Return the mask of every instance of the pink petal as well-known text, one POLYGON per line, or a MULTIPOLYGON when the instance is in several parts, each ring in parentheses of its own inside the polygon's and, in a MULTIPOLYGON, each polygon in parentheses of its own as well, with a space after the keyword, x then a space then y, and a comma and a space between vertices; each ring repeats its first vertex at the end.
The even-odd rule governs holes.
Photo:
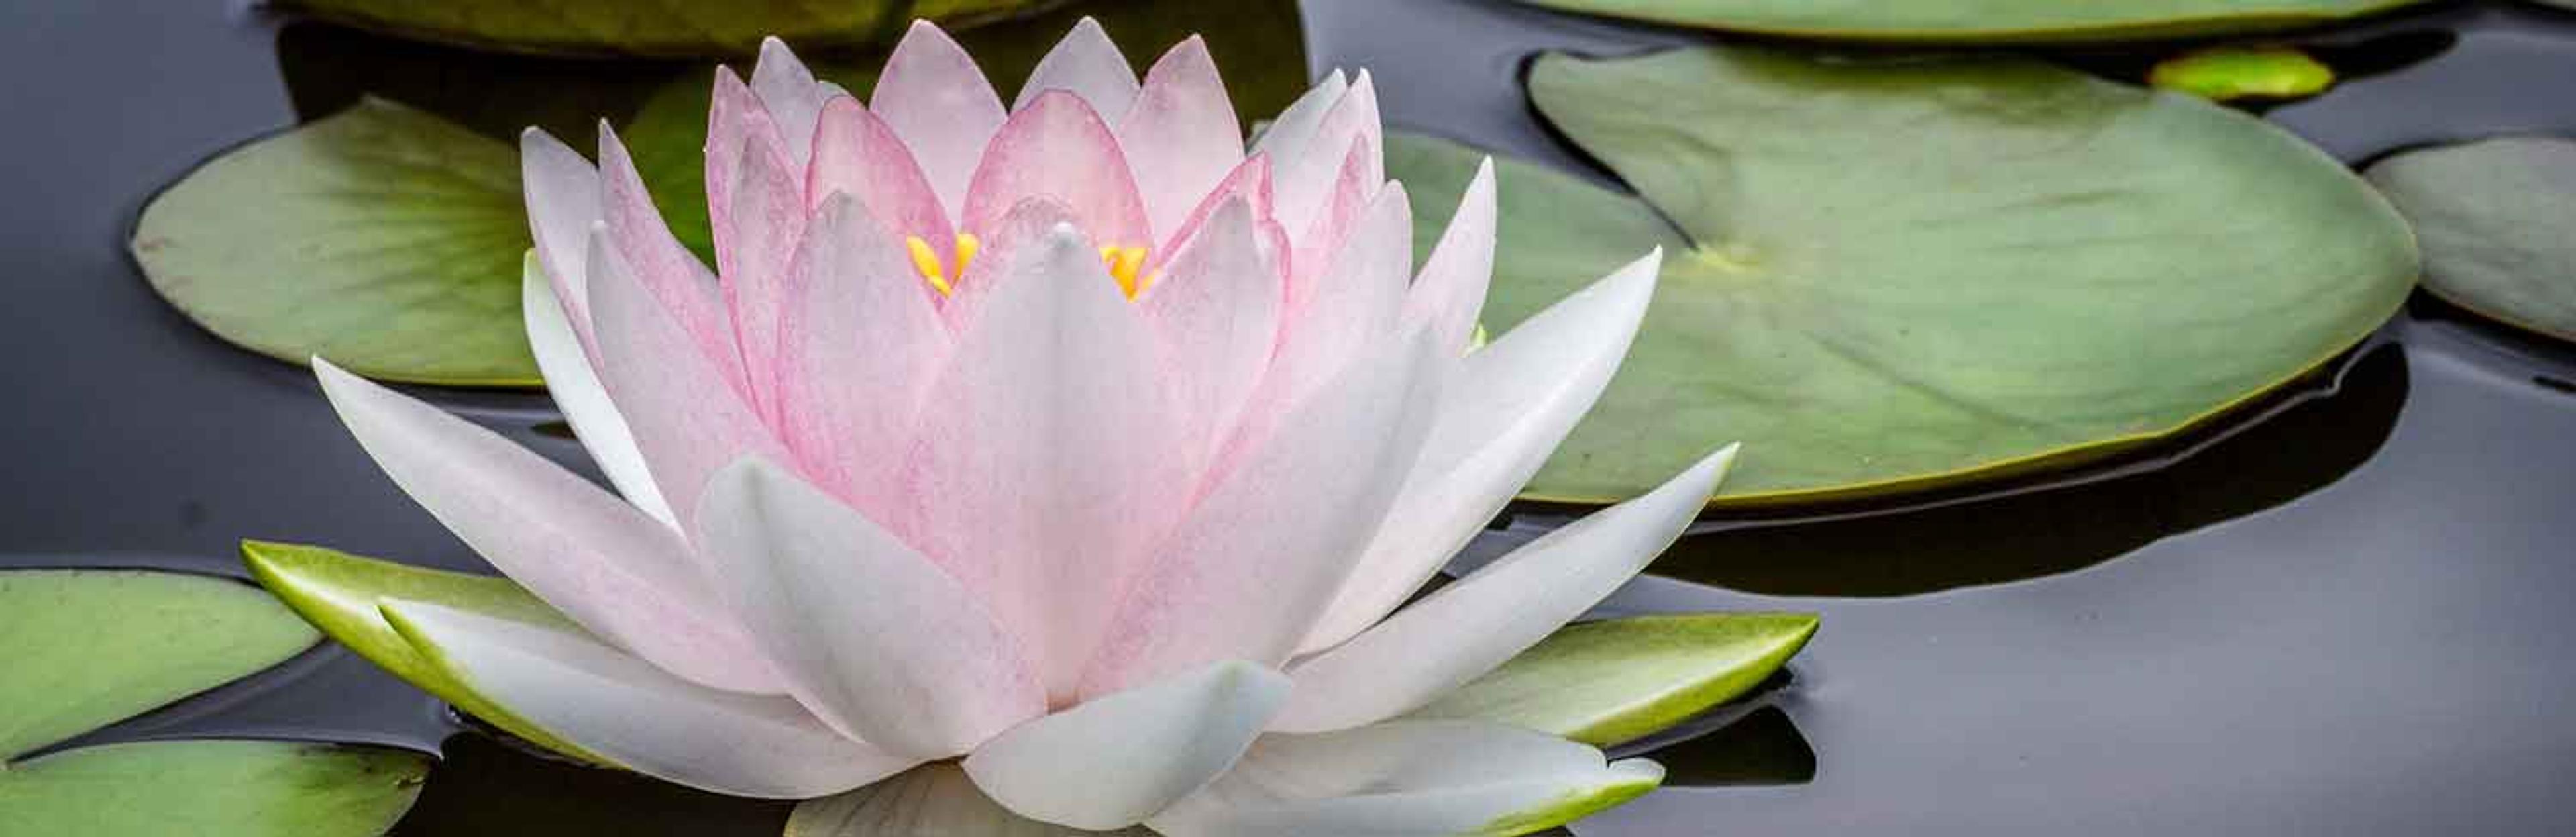
POLYGON ((1351 232, 1386 182, 1372 174, 1371 151, 1362 140, 1355 139, 1344 154, 1342 166, 1331 190, 1301 236, 1295 237, 1297 272, 1292 274, 1288 291, 1292 308, 1301 308, 1315 295, 1318 284, 1345 281, 1325 268, 1336 267, 1334 259, 1348 241, 1351 232))
POLYGON ((1167 233, 1157 230, 1163 237, 1149 259, 1148 270, 1157 268, 1191 238, 1217 208, 1233 198, 1244 198, 1253 211, 1257 223, 1271 220, 1272 200, 1271 172, 1268 157, 1255 153, 1238 164, 1213 186, 1198 205, 1175 227, 1167 233))
POLYGON ((778 423, 779 347, 778 331, 787 292, 783 287, 787 269, 804 231, 806 214, 801 179, 782 153, 768 142, 747 136, 737 148, 737 174, 729 203, 711 206, 723 282, 754 408, 773 425, 778 423))
POLYGON ((946 296, 939 310, 954 332, 963 331, 980 316, 1002 276, 1014 269, 1016 261, 1001 256, 1029 247, 1040 246, 1062 225, 1080 229, 1079 220, 1070 207, 1049 198, 1036 197, 1025 200, 1008 213, 997 228, 989 229, 982 234, 982 249, 963 274, 953 280, 952 293, 946 296))
POLYGON ((1382 131, 1374 84, 1368 72, 1363 69, 1340 100, 1324 113, 1311 135, 1297 149, 1278 149, 1273 158, 1278 169, 1279 215, 1293 230, 1304 229, 1321 209, 1342 168, 1346 149, 1356 140, 1366 147, 1364 180, 1373 183, 1383 180, 1382 153, 1382 131))
MULTIPOLYGON (((852 98, 842 97, 826 102, 820 114, 805 190, 808 208, 819 207, 835 192, 848 194, 876 218, 877 223, 895 235, 923 237, 939 254, 953 253, 953 235, 948 215, 913 155, 886 124, 852 98)), ((915 282, 925 292, 932 292, 926 282, 915 282)))
POLYGON ((1229 437, 1269 362, 1277 339, 1282 301, 1282 282, 1265 257, 1248 202, 1238 196, 1227 201, 1168 264, 1137 301, 1156 331, 1163 370, 1180 417, 1176 423, 1186 435, 1169 443, 1187 458, 1189 473, 1203 472, 1229 437))
POLYGON ((762 142, 784 157, 787 153, 785 141, 775 121, 754 92, 727 67, 716 68, 704 153, 704 187, 712 221, 716 221, 715 244, 720 269, 726 260, 728 231, 722 230, 721 214, 733 203, 742 147, 747 140, 762 142))
POLYGON ((1046 699, 1015 643, 965 587, 879 525, 769 462, 746 457, 715 475, 695 515, 703 549, 715 564, 714 574, 763 650, 776 662, 793 696, 836 729, 891 753, 925 759, 955 757, 1024 720, 1046 714, 1046 699))
POLYGON ((674 674, 713 687, 739 691, 775 691, 777 678, 700 574, 686 544, 669 528, 578 476, 484 428, 346 372, 318 357, 313 363, 324 390, 352 433, 394 481, 486 560, 588 630, 674 674))
POLYGON ((1264 384, 1281 403, 1294 404, 1317 384, 1359 357, 1356 352, 1376 335, 1395 331, 1411 266, 1411 217, 1408 198, 1401 184, 1388 184, 1358 218, 1345 244, 1327 260, 1298 255, 1301 264, 1322 263, 1330 266, 1308 275, 1299 267, 1306 284, 1290 286, 1288 318, 1272 373, 1274 380, 1264 384))
POLYGON ((1012 109, 1026 109, 1043 91, 1064 90, 1081 97, 1099 114, 1114 120, 1126 114, 1139 93, 1139 84, 1131 65, 1095 19, 1085 16, 1042 58, 1020 90, 1012 109))
POLYGON ((964 204, 968 188, 990 141, 1007 116, 997 95, 971 57, 938 27, 926 21, 916 21, 893 51, 878 80, 870 107, 912 151, 939 200, 953 218, 964 204))
POLYGON ((1177 505, 1166 495, 1179 479, 1163 446, 1172 414, 1157 391, 1150 331, 1079 231, 1061 223, 1038 240, 979 258, 1001 262, 924 407, 925 420, 908 467, 921 522, 910 540, 980 595, 1030 651, 1056 700, 1065 699, 1108 620, 1110 605, 1140 550, 1177 505))
POLYGON ((1342 99, 1349 89, 1349 80, 1341 69, 1336 68, 1304 93, 1260 132, 1252 147, 1253 153, 1264 153, 1283 160, 1300 156, 1327 112, 1342 99))
POLYGON ((790 160, 800 171, 809 160, 818 116, 826 101, 847 94, 836 85, 819 81, 782 41, 775 37, 766 37, 762 42, 750 86, 778 126, 790 160))
MULTIPOLYGON (((714 368, 727 387, 743 395, 748 391, 728 306, 717 277, 672 235, 614 130, 601 123, 599 152, 604 219, 614 251, 622 256, 622 265, 645 287, 714 368)), ((587 274, 595 275, 598 269, 585 264, 587 274)))
POLYGON ((591 225, 602 218, 600 177, 593 164, 543 130, 532 127, 522 132, 520 145, 523 193, 536 251, 555 292, 569 307, 565 313, 586 351, 591 342, 588 312, 581 302, 587 240, 591 225))
POLYGON ((1430 323, 1444 343, 1466 351, 1487 292, 1494 261, 1497 212, 1496 190, 1492 163, 1489 157, 1482 164, 1464 192, 1449 224, 1413 282, 1404 304, 1407 319, 1430 323))
POLYGON ((1403 335, 1379 334, 1362 346, 1372 362, 1350 364, 1214 482, 1172 536, 1159 543, 1117 615, 1108 640, 1082 679, 1082 695, 1095 697, 1219 660, 1240 659, 1273 666, 1285 662, 1343 582, 1414 461, 1437 402, 1440 383, 1427 331, 1403 335))
POLYGON ((906 453, 928 383, 950 350, 950 333, 901 248, 850 196, 837 194, 824 202, 789 271, 780 334, 779 389, 784 439, 817 481, 867 515, 885 522, 901 522, 905 483, 893 464, 906 453))
POLYGON ((1006 214, 1024 200, 1041 197, 1058 201, 1073 209, 1084 231, 1102 246, 1149 246, 1152 242, 1141 201, 1116 138, 1093 110, 1077 96, 1059 90, 1044 92, 1007 121, 994 136, 967 195, 961 228, 969 233, 995 228, 1006 214))
POLYGON ((658 486, 674 511, 694 510, 707 478, 717 469, 748 453, 788 462, 785 450, 748 404, 729 387, 712 361, 694 349, 687 335, 617 257, 603 234, 594 233, 590 257, 590 300, 599 336, 602 378, 619 414, 624 417, 658 486))
POLYGON ((1149 221, 1156 235, 1170 239, 1207 194, 1244 160, 1244 144, 1240 126, 1215 64, 1201 38, 1194 35, 1169 50, 1151 68, 1133 106, 1119 123, 1118 135, 1144 201, 1149 221))

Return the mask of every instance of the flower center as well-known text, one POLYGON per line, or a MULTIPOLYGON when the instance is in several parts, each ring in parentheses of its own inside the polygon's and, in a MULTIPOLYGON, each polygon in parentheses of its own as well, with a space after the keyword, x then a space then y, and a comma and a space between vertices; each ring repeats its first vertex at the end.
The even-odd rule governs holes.
MULTIPOLYGON (((932 287, 945 296, 953 293, 952 276, 962 277, 980 249, 980 239, 973 234, 961 233, 955 236, 953 260, 955 271, 951 273, 933 246, 921 236, 906 237, 906 248, 915 268, 932 287)), ((1145 247, 1102 246, 1098 255, 1127 298, 1133 299, 1154 281, 1154 276, 1139 276, 1150 250, 1145 247)))

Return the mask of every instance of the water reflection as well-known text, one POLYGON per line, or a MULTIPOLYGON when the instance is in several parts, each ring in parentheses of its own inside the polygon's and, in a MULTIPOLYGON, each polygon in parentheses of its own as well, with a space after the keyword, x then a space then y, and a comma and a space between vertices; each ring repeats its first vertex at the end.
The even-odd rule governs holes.
POLYGON ((414 808, 391 832, 392 837, 485 837, 504 834, 585 835, 616 835, 620 837, 777 837, 793 804, 740 799, 692 790, 632 773, 594 768, 538 756, 489 735, 470 731, 447 740, 443 758, 414 808))

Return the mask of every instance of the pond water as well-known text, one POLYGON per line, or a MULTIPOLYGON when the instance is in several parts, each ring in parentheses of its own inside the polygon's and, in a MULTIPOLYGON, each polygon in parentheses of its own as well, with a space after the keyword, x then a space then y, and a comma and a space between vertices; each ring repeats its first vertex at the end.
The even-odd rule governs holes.
MULTIPOLYGON (((1706 735, 1660 750, 1676 786, 1576 826, 1584 837, 1790 833, 2033 834, 2548 832, 2561 828, 2576 751, 2576 660, 2563 641, 2576 624, 2576 351, 2474 320, 2423 296, 2334 369, 2218 429, 2079 474, 1900 504, 1715 519, 1607 605, 1605 613, 1742 609, 1821 611, 1823 631, 1774 688, 1692 726, 1706 735)), ((292 123, 370 43, 288 29, 238 5, 105 0, 0 8, 10 187, 0 226, 14 296, 0 311, 0 371, 20 395, 0 419, 11 479, 0 509, 0 567, 114 564, 234 572, 237 538, 285 538, 460 570, 484 566, 378 472, 338 425, 306 372, 225 346, 155 299, 124 254, 131 220, 152 192, 216 150, 292 123), (290 92, 280 67, 309 79, 290 92)), ((267 675, 102 731, 90 741, 196 735, 300 737, 437 749, 450 756, 398 834, 775 834, 785 811, 541 760, 463 728, 434 702, 343 652, 325 647, 267 675)), ((2269 115, 2351 162, 2421 143, 2508 131, 2576 132, 2576 15, 2445 6, 2312 37, 2383 71, 2269 115)), ((1536 123, 1514 79, 1534 49, 1616 54, 1695 38, 1469 0, 1317 0, 1303 11, 1312 65, 1375 67, 1390 122, 1590 172, 1536 123)), ((588 468, 539 395, 443 391, 435 399, 575 467, 588 468)), ((1469 552, 1469 562, 1543 529, 1556 510, 1530 508, 1469 552)), ((2119 73, 2135 56, 2095 51, 2064 58, 2119 73)))

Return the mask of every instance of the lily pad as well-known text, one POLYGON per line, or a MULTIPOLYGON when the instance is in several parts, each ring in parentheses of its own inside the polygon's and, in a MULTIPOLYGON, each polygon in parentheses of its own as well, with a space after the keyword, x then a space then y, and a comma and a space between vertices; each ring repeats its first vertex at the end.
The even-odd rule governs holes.
POLYGON ((519 307, 519 257, 531 244, 522 208, 516 151, 503 143, 406 107, 370 98, 342 113, 243 146, 209 161, 155 198, 139 219, 131 250, 155 289, 193 320, 231 343, 298 364, 318 354, 363 375, 395 381, 457 385, 536 386, 542 382, 525 341, 519 307))
POLYGON ((972 25, 1047 4, 1048 0, 846 0, 835 2, 780 0, 728 3, 702 3, 673 0, 639 3, 622 0, 444 0, 438 3, 403 0, 279 0, 283 9, 340 23, 428 40, 453 42, 511 51, 662 56, 749 54, 769 34, 814 45, 851 44, 881 40, 915 18, 934 19, 951 26, 972 25))
POLYGON ((8 648, 8 664, 0 667, 0 813, 0 834, 141 837, 175 834, 233 837, 279 834, 362 837, 382 834, 412 804, 426 771, 425 758, 395 751, 276 741, 163 741, 84 747, 20 758, 86 732, 274 665, 314 645, 318 634, 260 590, 226 579, 161 572, 118 570, 19 570, 0 572, 0 647, 8 648))
POLYGON ((1785 613, 1721 613, 1639 617, 1583 623, 1566 627, 1493 672, 1413 713, 1413 717, 1486 719, 1525 727, 1604 747, 1628 742, 1661 730, 1752 690, 1801 650, 1819 625, 1816 615, 1785 613))
POLYGON ((363 657, 462 710, 547 749, 602 764, 611 763, 553 735, 492 702, 421 657, 380 613, 379 599, 395 598, 441 605, 522 622, 579 631, 569 620, 506 578, 441 571, 363 557, 319 547, 246 540, 241 546, 245 562, 259 582, 306 620, 363 657))
POLYGON ((2414 225, 2427 259, 2425 288, 2443 299, 2487 317, 2566 340, 2576 340, 2576 141, 2549 137, 2504 137, 2400 153, 2371 166, 2366 174, 2414 225))
POLYGON ((2217 101, 2248 99, 2278 100, 2313 96, 2334 85, 2335 70, 2297 48, 2284 46, 2221 46, 2192 52, 2155 64, 2147 81, 2155 87, 2183 92, 2217 101))
MULTIPOLYGON (((1614 61, 1543 56, 1529 78, 1536 107, 1569 137, 1640 190, 1636 198, 1522 162, 1499 162, 1501 213, 1496 273, 1483 318, 1499 332, 1653 246, 1666 249, 1662 281, 1636 344, 1607 393, 1525 491, 1533 499, 1591 503, 1635 497, 1686 465, 1713 439, 1743 439, 1750 452, 1715 501, 1735 504, 1836 498, 1911 490, 2043 469, 2099 457, 2191 427, 2307 372, 2359 341, 2400 306, 2417 273, 2417 256, 2405 223, 2372 189, 2314 148, 2265 123, 2194 98, 2110 83, 2040 63, 2001 59, 1874 65, 1714 47, 1614 61)), ((1427 249, 1474 169, 1478 154, 1448 141, 1400 136, 1389 140, 1389 168, 1415 195, 1417 244, 1427 249)))
POLYGON ((2094 42, 2179 37, 2227 32, 2279 30, 2343 20, 2420 3, 2424 0, 1914 0, 1872 3, 1801 0, 1523 0, 1550 8, 1672 24, 1789 36, 1893 42, 1954 43, 2094 42))

